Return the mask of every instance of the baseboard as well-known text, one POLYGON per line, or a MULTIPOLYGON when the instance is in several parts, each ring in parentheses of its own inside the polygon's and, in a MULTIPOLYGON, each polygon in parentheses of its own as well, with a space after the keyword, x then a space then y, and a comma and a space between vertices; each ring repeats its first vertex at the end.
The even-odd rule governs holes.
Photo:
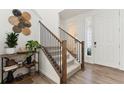
POLYGON ((42 77, 42 78, 47 80, 50 84, 58 84, 52 80, 40 71, 39 73, 42 77))
POLYGON ((118 70, 123 71, 124 71, 124 68, 118 67, 114 67, 106 65, 100 64, 96 64, 88 63, 84 63, 87 64, 92 65, 96 65, 104 67, 108 67, 109 68, 118 70))
POLYGON ((118 66, 118 68, 119 70, 124 71, 124 67, 122 66, 118 66))

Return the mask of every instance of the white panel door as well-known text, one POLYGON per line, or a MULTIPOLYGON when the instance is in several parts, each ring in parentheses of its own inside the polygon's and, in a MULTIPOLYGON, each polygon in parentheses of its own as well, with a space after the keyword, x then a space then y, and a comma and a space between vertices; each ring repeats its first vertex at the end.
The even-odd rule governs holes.
POLYGON ((117 10, 102 10, 102 11, 100 10, 94 17, 94 30, 95 34, 94 38, 94 42, 96 42, 96 47, 94 47, 94 53, 95 57, 94 62, 97 64, 113 67, 117 67, 119 63, 119 11, 117 10))

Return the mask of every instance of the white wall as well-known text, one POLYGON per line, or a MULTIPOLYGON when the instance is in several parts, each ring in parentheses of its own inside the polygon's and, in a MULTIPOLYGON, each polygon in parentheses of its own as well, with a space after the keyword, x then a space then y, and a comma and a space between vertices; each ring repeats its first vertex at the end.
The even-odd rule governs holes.
POLYGON ((59 84, 60 82, 60 78, 53 67, 52 66, 46 56, 46 54, 45 56, 43 52, 41 49, 40 56, 41 56, 40 59, 40 72, 42 72, 45 76, 49 77, 53 82, 54 80, 54 82, 59 84))
POLYGON ((6 36, 6 33, 13 30, 10 29, 12 29, 10 23, 9 25, 8 19, 11 14, 11 10, 0 10, 0 21, 1 19, 0 26, 0 45, 2 45, 0 49, 0 53, 1 55, 4 51, 4 44, 6 36))
POLYGON ((65 20, 64 19, 60 19, 60 27, 61 27, 65 30, 67 31, 68 27, 70 24, 74 24, 76 28, 76 38, 77 38, 81 41, 83 41, 85 39, 84 36, 84 31, 83 33, 84 29, 84 16, 83 15, 79 15, 65 20), (81 35, 80 36, 80 34, 81 34, 81 35))
POLYGON ((46 25, 44 26, 46 26, 55 34, 59 37, 59 29, 58 31, 59 23, 59 17, 58 13, 63 10, 61 9, 36 9, 35 11, 39 14, 42 19, 41 21, 44 22, 42 23, 46 25))
POLYGON ((124 71, 124 9, 122 10, 120 10, 120 69, 123 69, 124 71))

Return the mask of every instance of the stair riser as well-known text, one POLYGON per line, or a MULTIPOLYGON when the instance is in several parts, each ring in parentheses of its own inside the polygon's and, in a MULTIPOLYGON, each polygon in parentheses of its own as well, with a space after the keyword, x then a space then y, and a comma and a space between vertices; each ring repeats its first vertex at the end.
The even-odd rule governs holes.
POLYGON ((67 62, 67 65, 68 67, 74 64, 74 60, 73 60, 69 62, 67 62))
MULTIPOLYGON (((58 56, 53 56, 53 58, 57 61, 61 60, 60 59, 60 57, 58 56)), ((69 57, 71 56, 67 55, 67 59, 69 59, 69 57)))
MULTIPOLYGON (((67 62, 67 65, 68 67, 74 64, 74 61, 73 60, 69 62, 67 62)), ((59 59, 55 59, 56 63, 59 64, 59 59)))
POLYGON ((55 56, 60 55, 62 53, 58 50, 48 50, 47 50, 49 54, 50 52, 50 55, 54 57, 55 56))
POLYGON ((81 66, 78 67, 74 69, 69 73, 68 72, 67 78, 69 78, 74 75, 74 74, 80 70, 81 70, 81 66))
POLYGON ((56 51, 58 52, 48 52, 53 56, 60 55, 60 51, 56 51))

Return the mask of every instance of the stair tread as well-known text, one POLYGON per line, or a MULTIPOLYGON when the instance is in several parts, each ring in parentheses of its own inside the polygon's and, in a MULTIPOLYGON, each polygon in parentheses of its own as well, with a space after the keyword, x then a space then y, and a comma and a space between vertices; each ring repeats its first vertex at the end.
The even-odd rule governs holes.
POLYGON ((67 63, 71 63, 69 62, 74 61, 74 59, 72 58, 68 58, 67 61, 67 63))
MULTIPOLYGON (((69 60, 70 61, 75 60, 72 58, 67 58, 67 64, 69 60)), ((59 55, 54 55, 53 58, 55 58, 55 59, 61 56, 59 55)))
MULTIPOLYGON (((60 57, 59 53, 58 55, 53 55, 54 58, 60 57)), ((69 56, 69 54, 66 55, 69 56)), ((62 56, 62 55, 61 54, 61 56, 62 56)))

